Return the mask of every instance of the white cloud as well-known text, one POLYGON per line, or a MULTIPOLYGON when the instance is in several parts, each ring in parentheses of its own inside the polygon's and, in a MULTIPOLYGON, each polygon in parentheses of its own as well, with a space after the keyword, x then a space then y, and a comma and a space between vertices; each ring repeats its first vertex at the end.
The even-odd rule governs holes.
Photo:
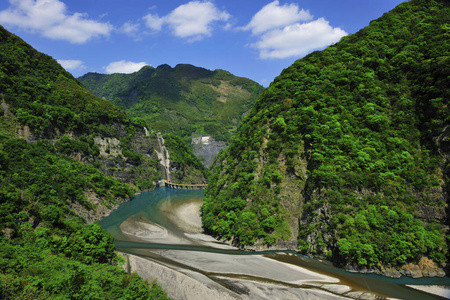
POLYGON ((220 10, 211 2, 190 1, 189 3, 179 6, 166 16, 160 17, 157 15, 150 14, 144 17, 145 20, 148 27, 156 31, 162 30, 162 25, 168 25, 172 31, 174 35, 181 38, 185 38, 192 42, 198 40, 211 36, 213 29, 213 23, 220 21, 226 22, 231 16, 225 11, 220 10))
POLYGON ((129 35, 133 35, 137 33, 139 30, 140 25, 138 24, 134 24, 129 21, 128 21, 121 26, 120 30, 121 32, 129 35))
POLYGON ((109 64, 109 65, 105 67, 106 72, 110 74, 115 73, 123 73, 128 74, 133 73, 138 71, 143 67, 147 65, 147 63, 143 62, 138 62, 138 63, 122 60, 121 61, 113 62, 109 64))
POLYGON ((164 23, 164 18, 162 18, 157 15, 154 15, 150 14, 146 16, 144 16, 144 21, 145 19, 147 27, 155 31, 161 31, 163 23, 164 23))
POLYGON ((252 34, 256 36, 257 41, 250 45, 259 50, 260 59, 280 59, 290 57, 301 57, 313 50, 322 48, 338 41, 347 34, 344 30, 330 26, 329 22, 323 18, 312 20, 313 18, 308 11, 301 9, 295 4, 287 4, 280 6, 277 0, 263 7, 259 12, 254 15, 249 24, 242 28, 244 30, 251 30, 252 34))
POLYGON ((271 58, 284 58, 294 56, 303 56, 314 49, 318 49, 336 42, 342 37, 348 34, 345 31, 339 28, 334 28, 329 25, 329 22, 322 18, 308 23, 291 25, 279 30, 279 29, 270 31, 260 37, 260 40, 253 45, 260 50, 260 57, 264 59, 271 58))
POLYGON ((140 29, 140 24, 136 23, 131 23, 133 22, 129 21, 125 23, 120 27, 119 32, 123 33, 129 36, 134 38, 136 40, 140 40, 141 38, 139 33, 140 29))
POLYGON ((85 43, 91 39, 103 36, 108 36, 113 28, 109 23, 103 23, 88 19, 86 14, 76 13, 68 16, 66 6, 63 2, 56 0, 9 0, 10 4, 9 8, 0 12, 0 23, 7 25, 11 25, 25 30, 29 30, 40 33, 41 35, 51 39, 62 40, 66 40, 75 44, 81 44, 85 43))
POLYGON ((68 71, 77 70, 82 70, 86 69, 86 67, 83 62, 84 61, 78 60, 57 60, 60 65, 65 69, 68 71))
POLYGON ((293 24, 300 21, 309 21, 313 19, 313 16, 306 10, 301 9, 295 4, 287 4, 280 6, 278 0, 277 0, 270 3, 265 6, 258 12, 254 15, 248 25, 247 25, 241 29, 247 30, 251 30, 254 35, 260 34, 269 30, 280 28, 289 25, 293 24))

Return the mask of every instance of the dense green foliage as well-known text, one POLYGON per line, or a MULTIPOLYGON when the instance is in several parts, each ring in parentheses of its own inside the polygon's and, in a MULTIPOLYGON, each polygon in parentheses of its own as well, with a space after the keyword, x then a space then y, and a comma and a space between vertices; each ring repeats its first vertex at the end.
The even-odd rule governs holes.
POLYGON ((390 266, 402 265, 418 257, 427 256, 440 263, 445 262, 445 255, 444 251, 445 245, 442 239, 443 230, 442 226, 430 224, 424 227, 423 223, 397 206, 390 209, 386 206, 382 206, 368 205, 368 208, 360 211, 353 217, 341 215, 336 218, 338 223, 336 226, 341 237, 337 242, 338 255, 350 261, 357 262, 358 265, 373 267, 381 262, 390 266))
POLYGON ((65 132, 69 130, 80 131, 95 130, 109 132, 105 124, 117 121, 123 121, 126 117, 125 113, 107 102, 97 98, 91 93, 69 73, 64 70, 57 62, 47 55, 38 52, 21 40, 10 34, 1 27, 0 34, 0 90, 3 100, 9 104, 11 112, 15 115, 21 124, 28 126, 37 133, 49 133, 50 128, 65 132))
POLYGON ((203 211, 203 224, 211 232, 222 238, 231 238, 239 244, 247 245, 261 239, 270 244, 281 235, 290 236, 280 221, 285 220, 293 224, 299 220, 298 244, 302 251, 309 254, 326 256, 344 264, 351 263, 362 266, 395 265, 418 261, 422 256, 427 256, 440 264, 445 264, 448 250, 444 237, 444 228, 446 197, 445 184, 448 165, 444 162, 448 154, 443 141, 448 140, 449 110, 450 62, 450 10, 448 1, 410 1, 402 4, 357 33, 343 38, 340 42, 322 51, 310 54, 283 71, 257 101, 254 108, 241 124, 231 145, 219 158, 207 190, 203 211), (420 211, 430 207, 443 214, 424 216, 420 211))
POLYGON ((83 194, 87 191, 91 191, 102 197, 108 206, 118 197, 127 198, 133 195, 134 191, 126 185, 116 180, 107 177, 98 170, 88 165, 82 164, 66 156, 58 155, 54 146, 42 140, 35 143, 27 143, 24 139, 11 138, 4 136, 0 136, 0 164, 2 168, 0 175, 1 188, 0 229, 10 228, 15 232, 20 228, 20 223, 27 219, 32 218, 39 222, 44 219, 51 226, 63 226, 68 214, 71 214, 70 203, 80 203, 88 207, 91 205, 83 194))
POLYGON ((244 113, 250 110, 256 99, 263 92, 263 87, 248 79, 234 76, 228 72, 221 70, 212 71, 189 65, 177 65, 174 69, 167 65, 162 65, 155 69, 148 66, 133 74, 116 74, 108 75, 89 73, 79 78, 93 93, 126 110, 129 115, 141 117, 149 123, 152 128, 164 133, 174 133, 190 143, 191 135, 198 136, 205 134, 212 135, 217 140, 229 141, 232 133, 242 118, 244 113))
POLYGON ((74 231, 72 235, 62 237, 54 233, 49 233, 48 228, 40 227, 33 231, 29 224, 25 223, 20 230, 21 238, 10 242, 0 238, 0 293, 3 299, 124 299, 168 299, 162 289, 154 283, 147 283, 135 274, 127 275, 123 269, 115 265, 122 260, 116 257, 113 251, 112 236, 103 231, 101 227, 97 224, 84 227, 78 231, 74 231))
POLYGON ((99 168, 99 148, 94 141, 94 137, 113 136, 123 131, 125 137, 133 136, 137 128, 142 128, 142 122, 136 119, 129 119, 123 111, 93 95, 51 58, 36 51, 20 39, 0 27, 0 232, 0 294, 2 299, 167 299, 161 288, 153 283, 148 283, 136 275, 129 275, 118 265, 123 260, 114 253, 113 237, 95 223, 89 224, 77 213, 81 210, 94 211, 99 207, 109 207, 121 200, 129 199, 135 192, 135 188, 103 173, 99 168), (97 203, 89 200, 92 195, 98 198, 97 203))

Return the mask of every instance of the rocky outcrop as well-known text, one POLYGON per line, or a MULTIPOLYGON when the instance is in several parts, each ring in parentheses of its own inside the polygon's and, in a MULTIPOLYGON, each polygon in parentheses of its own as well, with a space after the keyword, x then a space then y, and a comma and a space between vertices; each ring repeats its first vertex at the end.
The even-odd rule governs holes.
POLYGON ((419 263, 415 264, 411 263, 404 265, 400 267, 389 267, 373 268, 369 268, 351 265, 346 265, 346 271, 350 272, 354 272, 368 274, 368 273, 381 275, 393 278, 399 278, 403 276, 406 276, 414 278, 431 277, 443 277, 446 275, 444 269, 437 266, 437 264, 430 259, 426 257, 422 257, 419 263))
POLYGON ((114 210, 118 208, 120 204, 130 199, 116 198, 117 204, 111 205, 106 205, 102 203, 102 199, 92 191, 84 192, 84 195, 93 208, 88 208, 84 206, 77 202, 71 203, 71 209, 79 216, 85 219, 86 223, 89 224, 98 221, 107 216, 114 210))
MULTIPOLYGON (((425 222, 429 222, 436 221, 443 224, 447 217, 446 211, 446 207, 439 207, 427 205, 421 205, 423 206, 419 206, 416 212, 418 218, 425 222)), ((441 190, 441 197, 443 193, 441 190)))
POLYGON ((194 154, 203 161, 204 166, 207 168, 211 167, 217 155, 221 150, 226 149, 226 144, 222 141, 216 141, 210 136, 203 136, 196 138, 192 138, 192 146, 194 154))
POLYGON ((122 149, 120 141, 116 138, 102 137, 94 137, 94 142, 99 146, 100 154, 101 157, 111 157, 109 156, 115 157, 122 156, 122 149))
POLYGON ((325 254, 332 249, 327 248, 327 245, 332 245, 335 238, 328 229, 330 223, 332 219, 332 211, 330 206, 326 205, 317 209, 307 220, 303 219, 300 220, 300 228, 304 228, 308 227, 308 224, 312 224, 315 226, 310 226, 312 229, 306 237, 301 237, 307 242, 308 248, 307 250, 303 249, 306 253, 317 253, 319 257, 325 258, 325 254))
POLYGON ((11 114, 8 104, 5 102, 4 101, 4 95, 2 94, 0 94, 2 101, 0 105, 0 115, 3 115, 5 117, 9 117, 11 114))

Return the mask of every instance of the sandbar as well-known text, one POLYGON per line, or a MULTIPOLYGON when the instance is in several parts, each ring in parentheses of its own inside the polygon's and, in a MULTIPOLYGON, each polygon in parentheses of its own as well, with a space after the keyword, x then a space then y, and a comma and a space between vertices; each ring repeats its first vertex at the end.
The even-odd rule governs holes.
POLYGON ((440 296, 445 298, 450 299, 450 287, 448 286, 428 285, 406 285, 406 286, 432 294, 440 296))
POLYGON ((189 240, 179 236, 169 231, 165 228, 160 225, 153 222, 143 217, 136 218, 135 216, 132 216, 127 219, 120 225, 120 229, 124 236, 131 241, 140 242, 154 243, 169 244, 190 244, 189 240))

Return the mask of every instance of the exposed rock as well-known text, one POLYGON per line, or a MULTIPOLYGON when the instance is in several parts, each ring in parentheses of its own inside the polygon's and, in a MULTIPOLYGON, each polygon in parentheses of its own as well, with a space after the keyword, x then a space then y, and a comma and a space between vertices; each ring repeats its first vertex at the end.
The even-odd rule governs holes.
POLYGON ((169 297, 179 300, 216 299, 214 300, 237 299, 249 299, 268 300, 275 299, 298 300, 353 299, 374 299, 375 295, 371 293, 359 292, 349 292, 349 287, 345 286, 321 284, 309 284, 306 286, 298 286, 280 285, 254 280, 248 280, 236 278, 231 279, 224 276, 215 276, 214 281, 199 272, 181 267, 175 267, 158 263, 150 258, 145 259, 134 255, 119 253, 124 256, 127 262, 123 267, 129 274, 135 272, 145 279, 152 281, 157 279, 157 283, 163 287, 167 292, 169 297))
POLYGON ((19 128, 18 133, 18 137, 26 140, 27 141, 35 140, 34 139, 33 134, 31 132, 29 127, 25 125, 23 127, 19 128))
POLYGON ((422 257, 418 264, 409 263, 399 268, 389 267, 373 268, 369 268, 353 265, 347 265, 345 269, 349 272, 366 273, 373 273, 393 278, 399 278, 403 276, 406 276, 414 278, 429 277, 445 277, 445 271, 441 268, 437 266, 437 264, 430 259, 426 257, 422 257))
POLYGON ((400 269, 400 273, 404 275, 414 277, 412 278, 429 277, 444 277, 445 273, 443 269, 438 267, 437 264, 430 259, 426 257, 422 257, 417 265, 412 264, 412 263, 405 265, 400 269))
POLYGON ((212 165, 217 155, 221 150, 226 149, 226 144, 222 141, 216 141, 210 136, 204 136, 196 138, 192 138, 193 151, 195 155, 199 158, 204 158, 204 167, 208 168, 212 165))
POLYGON ((268 250, 294 250, 294 251, 298 250, 297 243, 297 241, 295 240, 286 241, 282 240, 281 239, 274 244, 270 245, 265 244, 263 240, 262 241, 261 239, 256 241, 253 245, 244 247, 245 250, 263 251, 268 250))
POLYGON ((399 278, 403 275, 395 268, 391 267, 387 268, 383 268, 382 267, 380 275, 381 274, 388 277, 393 278, 399 278))
POLYGON ((10 239, 12 237, 14 230, 10 228, 6 228, 2 230, 1 230, 3 234, 3 237, 6 239, 10 239))
POLYGON ((122 149, 120 141, 116 138, 100 137, 96 137, 95 136, 94 141, 99 147, 100 152, 100 156, 105 157, 114 156, 112 157, 117 157, 122 155, 122 149))
POLYGON ((365 274, 380 273, 375 269, 373 269, 362 266, 348 264, 345 268, 346 271, 354 273, 361 273, 365 274))
POLYGON ((408 276, 414 278, 419 278, 423 277, 422 271, 418 265, 410 264, 406 265, 405 265, 400 269, 400 273, 403 275, 408 276))
POLYGON ((3 101, 0 105, 1 109, 2 107, 3 112, 3 116, 5 117, 9 117, 11 114, 11 112, 10 112, 8 104, 5 102, 4 101, 3 94, 0 94, 0 97, 1 95, 3 101))
POLYGON ((309 245, 307 252, 309 254, 314 254, 318 257, 325 257, 325 253, 327 253, 330 249, 326 248, 326 244, 333 244, 334 237, 328 233, 328 227, 330 223, 332 218, 331 207, 328 205, 324 205, 316 210, 313 215, 309 217, 308 221, 304 220, 300 220, 300 228, 306 227, 308 223, 315 225, 310 233, 306 236, 306 240, 309 245), (316 242, 321 240, 326 242, 320 243, 316 242))
MULTIPOLYGON (((416 212, 418 218, 425 222, 430 222, 431 220, 435 220, 441 223, 445 222, 446 216, 446 208, 444 207, 440 207, 425 205, 421 205, 416 212)), ((440 194, 441 198, 443 194, 442 189, 440 194)))
POLYGON ((94 208, 90 209, 84 206, 77 202, 75 203, 71 203, 71 209, 78 215, 85 219, 88 224, 92 223, 101 219, 107 216, 114 210, 115 210, 120 204, 130 199, 126 199, 116 198, 117 204, 114 205, 102 203, 101 199, 92 191, 87 191, 84 195, 89 203, 91 203, 94 208))

